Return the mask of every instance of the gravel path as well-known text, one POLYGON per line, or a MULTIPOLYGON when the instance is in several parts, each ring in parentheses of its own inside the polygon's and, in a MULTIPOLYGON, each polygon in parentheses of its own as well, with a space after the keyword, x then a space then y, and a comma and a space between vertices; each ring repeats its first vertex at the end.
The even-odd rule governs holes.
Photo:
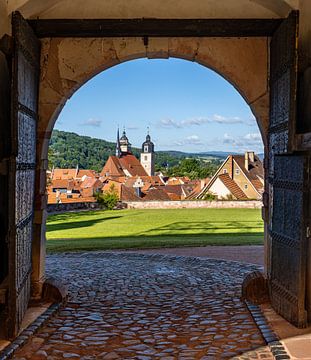
POLYGON ((140 360, 159 359, 173 360, 214 359, 274 359, 267 348, 259 348, 265 345, 258 329, 244 304, 240 299, 241 282, 247 273, 258 268, 254 265, 219 260, 159 255, 121 253, 91 252, 51 255, 47 259, 47 272, 55 277, 61 277, 68 282, 70 291, 69 301, 66 307, 34 336, 13 358, 21 360, 60 359, 136 359, 140 360), (252 352, 242 357, 236 357, 248 351, 252 352))

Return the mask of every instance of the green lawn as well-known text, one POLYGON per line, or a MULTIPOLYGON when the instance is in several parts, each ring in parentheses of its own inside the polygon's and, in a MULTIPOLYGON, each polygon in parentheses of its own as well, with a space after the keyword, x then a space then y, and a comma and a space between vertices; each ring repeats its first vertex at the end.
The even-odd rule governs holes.
POLYGON ((179 209, 155 210, 146 210, 95 211, 49 215, 47 223, 47 251, 69 251, 144 248, 215 245, 258 245, 263 243, 263 224, 261 217, 260 210, 254 209, 179 209))

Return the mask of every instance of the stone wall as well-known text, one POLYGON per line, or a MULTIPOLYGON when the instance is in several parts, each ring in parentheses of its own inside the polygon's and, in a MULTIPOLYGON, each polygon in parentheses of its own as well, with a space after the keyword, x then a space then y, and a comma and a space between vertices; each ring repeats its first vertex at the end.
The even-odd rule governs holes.
POLYGON ((249 208, 260 209, 263 205, 261 201, 252 200, 250 201, 160 201, 138 202, 126 202, 128 209, 160 209, 193 208, 249 208))
POLYGON ((73 211, 86 210, 96 210, 100 209, 100 205, 96 203, 92 202, 81 202, 79 203, 69 203, 61 204, 63 203, 55 204, 48 204, 47 207, 47 212, 50 213, 56 213, 73 211))

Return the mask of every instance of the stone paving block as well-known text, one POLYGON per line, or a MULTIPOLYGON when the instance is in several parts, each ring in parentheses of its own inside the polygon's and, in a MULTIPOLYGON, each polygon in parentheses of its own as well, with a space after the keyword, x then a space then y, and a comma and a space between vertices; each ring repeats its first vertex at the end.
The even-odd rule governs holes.
MULTIPOLYGON (((56 316, 46 322, 32 338, 14 355, 15 359, 101 359, 230 359, 274 359, 269 347, 264 347, 265 343, 248 309, 240 299, 242 281, 246 274, 256 270, 256 266, 228 261, 177 256, 91 252, 48 255, 46 271, 56 277, 65 279, 69 287, 69 298, 66 307, 56 316)), ((285 356, 281 352, 276 356, 285 356)))

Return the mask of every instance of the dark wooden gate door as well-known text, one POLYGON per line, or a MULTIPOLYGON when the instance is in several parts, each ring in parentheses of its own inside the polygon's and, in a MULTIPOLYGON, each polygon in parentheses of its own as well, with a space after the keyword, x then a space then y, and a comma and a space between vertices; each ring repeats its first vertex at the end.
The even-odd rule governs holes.
POLYGON ((32 227, 34 209, 34 196, 36 149, 36 132, 39 76, 40 66, 40 44, 29 25, 19 13, 14 13, 12 17, 13 52, 12 83, 12 94, 11 98, 12 104, 11 120, 12 142, 12 151, 9 168, 10 217, 9 222, 9 250, 10 254, 9 273, 10 284, 9 297, 9 336, 12 337, 16 335, 28 305, 30 297, 31 273, 32 227))
POLYGON ((278 28, 271 41, 270 86, 270 117, 269 140, 269 197, 270 201, 269 232, 271 247, 270 292, 273 307, 284 317, 291 322, 300 327, 305 325, 307 320, 305 308, 306 268, 306 235, 307 225, 304 221, 307 217, 305 205, 308 189, 308 176, 307 172, 308 160, 305 155, 297 155, 293 154, 296 123, 297 56, 298 22, 298 12, 292 12, 288 18, 278 28))

